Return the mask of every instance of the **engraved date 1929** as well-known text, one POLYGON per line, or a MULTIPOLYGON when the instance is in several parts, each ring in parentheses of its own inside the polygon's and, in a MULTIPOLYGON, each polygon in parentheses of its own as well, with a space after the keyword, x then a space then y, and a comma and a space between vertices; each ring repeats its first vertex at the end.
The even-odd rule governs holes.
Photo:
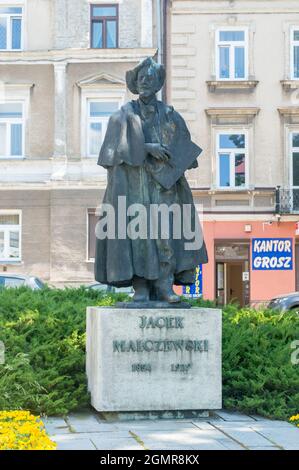
POLYGON ((174 372, 188 373, 190 370, 192 366, 193 365, 189 363, 187 364, 171 364, 171 371, 174 372))

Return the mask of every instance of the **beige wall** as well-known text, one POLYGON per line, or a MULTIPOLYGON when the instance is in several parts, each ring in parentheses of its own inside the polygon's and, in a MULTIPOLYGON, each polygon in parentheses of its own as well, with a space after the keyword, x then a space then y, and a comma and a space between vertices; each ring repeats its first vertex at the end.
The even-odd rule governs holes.
POLYGON ((27 0, 26 4, 25 19, 25 49, 30 50, 48 50, 53 48, 52 32, 53 32, 52 26, 53 16, 53 0, 27 0))
POLYGON ((251 158, 251 182, 253 186, 268 187, 284 184, 288 178, 286 163, 284 132, 285 121, 278 112, 279 107, 293 105, 291 93, 284 90, 280 82, 287 78, 289 57, 288 41, 290 24, 299 24, 299 2, 294 0, 286 1, 255 0, 217 1, 180 1, 173 0, 171 14, 171 54, 168 75, 172 77, 169 89, 169 100, 185 117, 194 138, 204 149, 198 170, 190 172, 190 178, 196 186, 205 187, 213 185, 212 170, 215 155, 211 129, 211 120, 204 111, 211 107, 260 107, 260 113, 252 120, 251 158), (260 81, 255 89, 211 92, 205 82, 215 79, 213 67, 215 52, 214 33, 215 27, 230 26, 248 26, 250 34, 250 78, 260 81))
POLYGON ((81 190, 72 190, 58 189, 51 191, 51 230, 50 234, 51 240, 51 281, 55 283, 64 282, 92 282, 94 278, 93 272, 94 268, 93 263, 87 262, 87 210, 95 208, 100 201, 102 194, 100 190, 92 189, 85 189, 81 190))

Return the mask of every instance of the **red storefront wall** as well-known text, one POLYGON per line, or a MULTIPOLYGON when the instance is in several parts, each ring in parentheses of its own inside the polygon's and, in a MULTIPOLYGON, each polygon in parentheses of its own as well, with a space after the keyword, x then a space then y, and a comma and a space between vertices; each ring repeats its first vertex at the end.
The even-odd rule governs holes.
POLYGON ((269 300, 277 295, 295 291, 296 285, 295 254, 295 222, 273 222, 271 225, 263 221, 243 221, 239 222, 231 221, 206 221, 203 225, 205 242, 207 246, 209 257, 209 263, 203 266, 203 297, 206 299, 215 299, 216 280, 215 245, 215 240, 222 240, 235 241, 248 239, 250 242, 250 253, 249 257, 250 273, 250 303, 257 303, 269 300), (251 238, 293 238, 293 270, 279 271, 264 271, 252 270, 251 265, 251 238), (249 233, 245 231, 245 225, 250 225, 252 230, 249 233))

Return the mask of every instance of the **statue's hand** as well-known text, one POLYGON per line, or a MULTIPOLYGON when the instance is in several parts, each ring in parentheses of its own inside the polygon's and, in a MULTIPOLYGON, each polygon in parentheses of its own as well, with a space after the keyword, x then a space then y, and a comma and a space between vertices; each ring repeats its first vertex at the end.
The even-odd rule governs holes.
POLYGON ((171 157, 171 155, 167 147, 156 143, 146 143, 145 146, 147 153, 148 153, 157 160, 167 162, 171 157))

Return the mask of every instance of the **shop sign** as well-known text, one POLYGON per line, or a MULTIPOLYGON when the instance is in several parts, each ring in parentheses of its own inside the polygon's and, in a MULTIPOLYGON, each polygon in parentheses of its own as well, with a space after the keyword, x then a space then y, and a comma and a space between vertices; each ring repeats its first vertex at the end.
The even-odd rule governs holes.
POLYGON ((183 286, 183 289, 182 294, 186 297, 193 298, 197 298, 202 297, 203 293, 202 288, 202 265, 199 265, 196 269, 196 275, 195 282, 193 285, 189 286, 183 286))
POLYGON ((291 238, 256 238, 252 240, 252 270, 293 270, 293 242, 291 238))

